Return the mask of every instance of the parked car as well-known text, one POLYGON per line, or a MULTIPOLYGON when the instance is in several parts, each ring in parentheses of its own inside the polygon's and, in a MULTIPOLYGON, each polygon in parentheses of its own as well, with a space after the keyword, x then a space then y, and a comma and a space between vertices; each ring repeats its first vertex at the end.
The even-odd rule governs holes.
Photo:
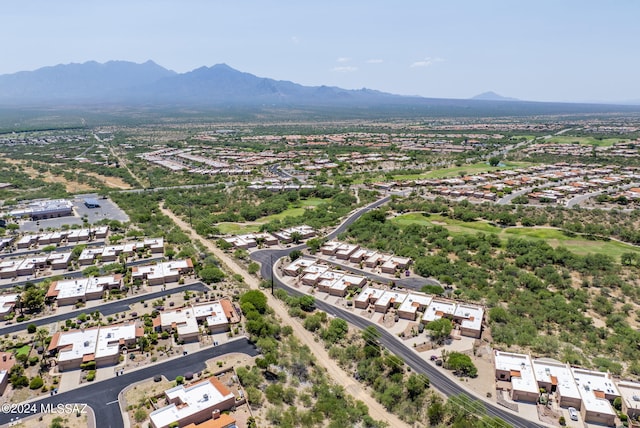
POLYGON ((438 360, 439 357, 436 355, 431 355, 430 358, 431 362, 432 361, 438 360))
POLYGON ((571 420, 576 421, 578 421, 578 414, 577 410, 573 407, 569 407, 568 409, 569 415, 571 420))

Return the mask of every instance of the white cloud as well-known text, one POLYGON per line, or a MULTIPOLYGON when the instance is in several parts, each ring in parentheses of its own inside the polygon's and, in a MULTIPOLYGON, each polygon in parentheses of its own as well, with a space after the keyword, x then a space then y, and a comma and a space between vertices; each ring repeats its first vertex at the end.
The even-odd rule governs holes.
POLYGON ((385 62, 381 59, 368 59, 370 60, 365 61, 370 64, 379 64, 385 62))
POLYGON ((296 36, 292 36, 291 39, 292 43, 296 45, 300 44, 300 39, 296 36))
POLYGON ((412 63, 410 67, 414 68, 417 67, 428 67, 436 63, 445 61, 444 60, 444 59, 436 57, 432 58, 433 57, 426 57, 425 59, 412 63))
POLYGON ((332 67, 331 71, 336 72, 345 73, 354 72, 358 70, 358 68, 353 66, 338 66, 333 68, 332 67))
POLYGON ((337 62, 342 63, 348 62, 351 61, 351 58, 347 57, 341 57, 337 59, 337 62))

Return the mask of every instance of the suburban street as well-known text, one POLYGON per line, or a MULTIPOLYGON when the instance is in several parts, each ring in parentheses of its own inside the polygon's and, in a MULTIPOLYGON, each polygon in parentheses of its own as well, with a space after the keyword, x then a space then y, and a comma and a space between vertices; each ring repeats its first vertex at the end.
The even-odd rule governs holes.
POLYGON ((98 310, 102 315, 106 316, 125 311, 129 309, 129 306, 143 300, 149 301, 154 300, 166 295, 171 294, 180 293, 187 290, 194 291, 208 291, 208 288, 200 282, 184 285, 174 288, 149 293, 141 294, 89 308, 82 308, 71 312, 34 319, 6 326, 0 328, 0 334, 8 334, 27 329, 28 324, 32 323, 39 326, 74 318, 82 313, 92 312, 98 310))
MULTIPOLYGON (((54 406, 58 404, 79 403, 89 405, 95 412, 96 428, 124 428, 124 424, 118 398, 118 394, 126 387, 142 380, 150 379, 159 374, 164 375, 167 379, 172 380, 188 371, 196 373, 205 369, 205 360, 231 353, 242 353, 253 357, 259 354, 255 345, 246 338, 242 338, 215 347, 211 347, 160 363, 144 367, 107 380, 93 383, 88 383, 81 387, 68 391, 29 402, 39 409, 43 406, 50 404, 54 406)), ((14 414, 0 412, 0 424, 6 424, 17 418, 23 419, 30 414, 14 414)))
MULTIPOLYGON (((415 354, 413 350, 408 348, 401 343, 391 334, 385 330, 380 328, 375 324, 352 313, 329 304, 316 298, 315 304, 317 308, 340 318, 361 329, 371 325, 376 326, 381 335, 380 342, 395 355, 400 356, 415 372, 427 374, 433 387, 447 396, 463 394, 468 395, 473 401, 479 398, 470 394, 454 380, 442 373, 442 369, 421 358, 415 354)), ((261 276, 268 280, 272 280, 275 286, 282 288, 291 294, 300 296, 304 294, 299 291, 286 285, 273 274, 273 266, 276 260, 287 255, 295 249, 301 249, 306 248, 305 244, 282 250, 262 250, 251 253, 250 257, 261 264, 261 276)), ((517 427, 534 428, 543 427, 543 425, 526 420, 490 402, 482 400, 489 415, 498 417, 510 424, 517 427)), ((334 238, 365 213, 379 207, 389 201, 391 196, 390 195, 354 212, 337 228, 326 237, 330 239, 334 238)), ((397 285, 402 285, 401 281, 397 281, 397 285)), ((426 285, 426 280, 422 280, 426 285)))

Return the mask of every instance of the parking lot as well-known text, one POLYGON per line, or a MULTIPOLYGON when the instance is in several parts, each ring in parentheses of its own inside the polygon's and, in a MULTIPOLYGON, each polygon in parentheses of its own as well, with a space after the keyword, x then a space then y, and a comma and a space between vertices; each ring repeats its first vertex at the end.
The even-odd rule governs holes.
POLYGON ((84 194, 77 195, 72 199, 75 216, 69 216, 43 220, 35 221, 20 221, 20 230, 23 232, 37 232, 41 229, 59 229, 65 225, 82 225, 84 215, 91 225, 105 219, 112 220, 116 220, 124 223, 129 221, 128 215, 122 210, 110 199, 102 199, 96 194, 84 194), (100 203, 100 207, 94 208, 87 208, 84 203, 85 198, 90 198, 97 199, 100 203))

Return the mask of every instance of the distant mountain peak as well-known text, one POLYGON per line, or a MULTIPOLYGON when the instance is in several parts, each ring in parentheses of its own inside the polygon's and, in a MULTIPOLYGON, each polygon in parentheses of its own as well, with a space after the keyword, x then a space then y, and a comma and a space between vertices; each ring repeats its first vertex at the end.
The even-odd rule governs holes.
POLYGON ((471 98, 473 100, 496 101, 520 101, 516 98, 508 97, 503 96, 492 91, 489 91, 482 93, 471 98))

